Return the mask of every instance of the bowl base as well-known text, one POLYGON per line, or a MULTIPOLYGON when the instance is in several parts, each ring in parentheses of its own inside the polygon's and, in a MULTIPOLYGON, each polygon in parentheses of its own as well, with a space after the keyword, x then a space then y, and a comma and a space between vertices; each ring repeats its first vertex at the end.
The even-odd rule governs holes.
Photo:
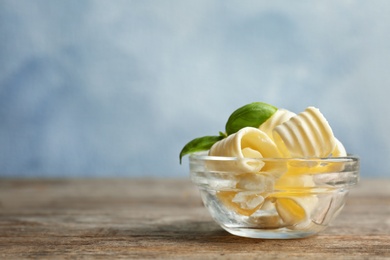
POLYGON ((230 227, 222 226, 226 231, 234 235, 250 238, 269 239, 295 239, 308 237, 316 234, 319 232, 311 232, 299 230, 293 230, 285 228, 271 229, 262 229, 250 228, 234 227, 230 227))

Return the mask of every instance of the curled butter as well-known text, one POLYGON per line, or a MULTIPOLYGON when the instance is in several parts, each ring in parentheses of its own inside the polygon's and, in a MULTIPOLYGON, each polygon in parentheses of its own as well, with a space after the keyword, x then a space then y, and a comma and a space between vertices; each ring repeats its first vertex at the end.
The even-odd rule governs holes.
POLYGON ((329 123, 318 109, 313 107, 308 107, 306 110, 295 116, 290 118, 289 120, 275 127, 274 131, 275 141, 278 147, 282 147, 285 146, 289 153, 290 157, 326 157, 330 155, 336 146, 336 141, 329 123))
POLYGON ((347 156, 347 153, 345 148, 341 142, 336 138, 335 139, 336 144, 334 150, 332 152, 332 156, 335 157, 340 157, 347 156))
MULTIPOLYGON (((280 140, 280 137, 276 136, 276 139, 274 138, 273 131, 277 126, 289 120, 291 117, 296 116, 296 114, 288 110, 284 109, 278 109, 268 120, 261 125, 260 125, 259 129, 266 133, 276 144, 280 143, 284 144, 281 141, 277 142, 274 140, 280 140)), ((278 148, 283 157, 289 157, 289 153, 285 145, 278 145, 278 148)))
POLYGON ((216 156, 235 157, 237 160, 228 161, 222 165, 208 165, 208 167, 220 172, 227 171, 231 173, 235 173, 235 180, 236 182, 235 191, 221 191, 217 193, 217 197, 228 207, 234 210, 239 214, 249 216, 262 206, 265 197, 274 187, 275 180, 281 176, 285 170, 282 165, 271 162, 263 162, 262 158, 277 158, 281 156, 276 146, 270 137, 262 131, 256 128, 250 127, 246 127, 218 142, 213 145, 209 152, 209 156, 216 156), (273 171, 274 174, 268 174, 273 171))
POLYGON ((255 212, 262 206, 264 201, 264 197, 257 193, 253 192, 244 192, 224 191, 218 191, 217 195, 218 199, 222 202, 222 204, 238 213, 238 214, 246 216, 250 216, 255 212))
POLYGON ((258 172, 266 166, 262 160, 255 160, 261 158, 269 158, 282 157, 278 149, 270 137, 261 130, 251 127, 244 127, 236 133, 230 135, 226 138, 214 144, 209 151, 209 156, 215 156, 236 157, 238 159, 235 165, 229 165, 230 169, 228 170, 235 172, 239 171, 244 172, 258 172))
POLYGON ((285 194, 288 196, 283 196, 283 194, 279 194, 275 199, 275 207, 280 217, 286 226, 288 226, 293 229, 297 228, 301 229, 310 226, 311 222, 310 216, 312 211, 315 207, 318 201, 318 197, 311 195, 304 195, 306 194, 291 196, 291 194, 285 194))
POLYGON ((289 120, 291 117, 296 116, 296 114, 288 110, 284 109, 278 109, 269 119, 262 124, 260 125, 259 129, 266 133, 273 141, 273 131, 275 127, 289 120))

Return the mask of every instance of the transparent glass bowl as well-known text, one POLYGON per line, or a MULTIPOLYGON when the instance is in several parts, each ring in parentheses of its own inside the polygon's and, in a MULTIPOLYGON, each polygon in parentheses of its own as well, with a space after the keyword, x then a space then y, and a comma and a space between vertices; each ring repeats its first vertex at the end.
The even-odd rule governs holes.
POLYGON ((242 159, 227 157, 209 156, 205 153, 196 153, 189 156, 191 181, 198 186, 204 204, 216 222, 227 231, 232 234, 245 237, 271 239, 284 239, 301 238, 313 235, 325 229, 332 220, 339 214, 343 207, 350 188, 358 183, 359 177, 359 157, 352 155, 345 157, 319 158, 290 158, 242 159), (263 165, 262 170, 258 170, 258 165, 263 165))

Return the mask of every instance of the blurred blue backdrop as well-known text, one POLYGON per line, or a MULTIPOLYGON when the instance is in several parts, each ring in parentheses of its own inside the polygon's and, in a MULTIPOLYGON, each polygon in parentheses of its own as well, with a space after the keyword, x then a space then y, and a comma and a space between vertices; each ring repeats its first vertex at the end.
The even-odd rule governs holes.
POLYGON ((339 0, 335 1, 226 1, 222 0, 170 1, 153 1, 25 0, 0 0, 0 176, 87 177, 91 176, 168 177, 188 177, 188 158, 179 166, 179 153, 184 144, 195 137, 218 134, 233 110, 252 101, 263 101, 298 113, 310 105, 319 107, 330 123, 336 135, 344 144, 349 152, 361 155, 362 177, 389 177, 390 159, 389 113, 388 89, 390 84, 390 1, 339 0))

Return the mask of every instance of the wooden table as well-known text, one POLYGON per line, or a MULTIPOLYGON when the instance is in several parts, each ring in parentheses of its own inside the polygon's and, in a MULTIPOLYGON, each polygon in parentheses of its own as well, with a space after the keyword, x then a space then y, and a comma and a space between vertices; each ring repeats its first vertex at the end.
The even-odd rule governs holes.
POLYGON ((187 180, 147 180, 143 179, 131 180, 94 179, 82 180, 4 180, 0 181, 0 259, 36 258, 41 259, 67 259, 71 258, 82 259, 121 259, 214 259, 218 258, 235 259, 268 259, 272 258, 289 259, 343 259, 347 258, 362 259, 390 259, 390 180, 362 180, 357 188, 352 191, 343 212, 330 227, 320 234, 310 238, 294 240, 269 240, 242 238, 228 234, 213 221, 202 204, 197 189, 187 180))

